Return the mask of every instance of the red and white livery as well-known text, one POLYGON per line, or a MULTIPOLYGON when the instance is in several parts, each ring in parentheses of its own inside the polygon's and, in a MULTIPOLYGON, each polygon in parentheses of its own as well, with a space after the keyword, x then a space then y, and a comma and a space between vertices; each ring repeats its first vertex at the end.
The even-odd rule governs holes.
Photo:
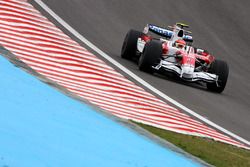
POLYGON ((188 25, 180 23, 176 23, 174 26, 170 26, 166 29, 161 27, 150 24, 146 25, 146 26, 142 32, 131 30, 126 35, 123 45, 121 55, 124 58, 129 59, 133 59, 138 61, 139 69, 146 72, 152 73, 156 72, 161 73, 172 73, 176 74, 179 78, 186 81, 195 82, 201 82, 206 83, 207 89, 216 92, 221 93, 225 88, 229 72, 228 66, 226 62, 221 60, 218 60, 207 51, 203 49, 197 48, 192 46, 193 39, 190 31, 185 30, 185 28, 188 28, 188 25), (148 32, 152 32, 160 37, 154 37, 148 32))

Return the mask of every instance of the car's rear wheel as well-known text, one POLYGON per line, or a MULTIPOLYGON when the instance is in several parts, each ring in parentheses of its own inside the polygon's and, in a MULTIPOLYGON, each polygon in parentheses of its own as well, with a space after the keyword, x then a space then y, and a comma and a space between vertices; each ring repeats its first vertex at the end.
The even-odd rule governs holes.
POLYGON ((217 83, 207 83, 207 89, 214 92, 221 93, 224 89, 226 85, 229 72, 229 68, 226 62, 221 60, 215 60, 211 65, 207 72, 215 74, 218 76, 218 80, 217 83))
POLYGON ((137 47, 137 42, 138 38, 142 36, 143 34, 144 33, 134 30, 130 30, 126 35, 124 40, 121 52, 121 57, 127 59, 131 60, 134 56, 135 58, 137 47))
POLYGON ((161 42, 153 40, 147 43, 146 44, 143 53, 140 58, 138 63, 139 67, 140 70, 143 71, 151 73, 153 72, 153 70, 152 66, 157 65, 160 61, 162 54, 162 47, 161 42))

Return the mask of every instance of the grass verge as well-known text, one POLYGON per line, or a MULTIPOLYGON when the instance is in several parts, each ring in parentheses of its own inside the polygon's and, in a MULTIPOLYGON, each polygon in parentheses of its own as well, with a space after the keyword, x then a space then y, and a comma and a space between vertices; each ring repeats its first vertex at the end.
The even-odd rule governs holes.
POLYGON ((212 140, 204 138, 186 135, 180 134, 173 132, 157 128, 143 124, 139 123, 135 123, 150 132, 164 139, 180 148, 189 153, 199 158, 212 165, 219 167, 250 167, 250 151, 226 144, 212 140))

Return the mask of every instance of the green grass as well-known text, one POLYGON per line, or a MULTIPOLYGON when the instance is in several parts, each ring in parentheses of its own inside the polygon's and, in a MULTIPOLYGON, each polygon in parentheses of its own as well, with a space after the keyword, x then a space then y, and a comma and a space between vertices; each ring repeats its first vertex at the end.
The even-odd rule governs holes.
POLYGON ((250 151, 226 144, 212 140, 204 138, 186 135, 180 134, 173 132, 161 129, 146 125, 138 123, 135 124, 137 124, 148 131, 172 143, 187 152, 199 158, 212 165, 219 167, 250 167, 250 151))

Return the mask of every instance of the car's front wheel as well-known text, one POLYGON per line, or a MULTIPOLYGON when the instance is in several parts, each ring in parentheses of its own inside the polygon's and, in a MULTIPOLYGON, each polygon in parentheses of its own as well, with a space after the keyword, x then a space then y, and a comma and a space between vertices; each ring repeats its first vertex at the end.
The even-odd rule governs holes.
POLYGON ((143 71, 151 73, 153 72, 153 70, 152 66, 154 66, 158 64, 160 62, 162 54, 162 46, 161 42, 153 40, 147 43, 146 44, 143 52, 139 59, 139 64, 138 62, 139 68, 142 72, 143 71))
POLYGON ((218 81, 213 83, 207 83, 207 89, 214 92, 221 93, 224 89, 226 85, 229 72, 229 68, 226 62, 221 60, 215 60, 210 66, 210 68, 208 70, 209 73, 212 73, 217 75, 218 77, 218 81))

